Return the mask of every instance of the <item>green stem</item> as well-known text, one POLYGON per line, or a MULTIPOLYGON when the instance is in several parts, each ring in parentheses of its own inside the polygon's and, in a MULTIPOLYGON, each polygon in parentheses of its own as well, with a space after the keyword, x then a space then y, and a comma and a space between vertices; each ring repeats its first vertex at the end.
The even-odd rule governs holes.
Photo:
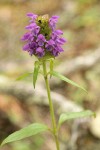
POLYGON ((46 67, 46 63, 47 62, 43 61, 43 69, 45 82, 46 86, 47 92, 49 103, 50 110, 50 114, 52 122, 53 134, 55 139, 56 145, 57 150, 60 150, 59 146, 58 135, 57 131, 58 133, 57 129, 55 117, 54 112, 53 106, 51 98, 50 89, 48 79, 46 67))

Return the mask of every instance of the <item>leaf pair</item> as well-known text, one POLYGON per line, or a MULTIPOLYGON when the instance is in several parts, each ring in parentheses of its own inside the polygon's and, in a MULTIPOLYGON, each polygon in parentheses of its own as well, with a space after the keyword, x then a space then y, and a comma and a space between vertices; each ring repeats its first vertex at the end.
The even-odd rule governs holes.
MULTIPOLYGON (((73 81, 67 78, 59 73, 55 71, 53 71, 53 59, 50 59, 50 78, 52 75, 70 84, 72 84, 72 85, 77 87, 85 91, 86 92, 87 92, 86 89, 85 89, 81 86, 73 81)), ((40 65, 39 61, 36 61, 34 66, 33 79, 33 83, 34 89, 36 84, 36 83, 39 71, 40 67, 40 65)), ((21 80, 32 74, 33 73, 26 73, 16 79, 17 80, 21 80)))
MULTIPOLYGON (((2 146, 8 143, 16 141, 32 136, 42 132, 50 130, 46 125, 38 123, 34 123, 20 130, 15 132, 10 135, 2 142, 1 146, 2 146)), ((87 111, 76 112, 66 113, 61 114, 59 119, 58 126, 58 131, 60 127, 62 123, 63 123, 68 120, 77 118, 81 117, 85 117, 94 115, 95 117, 95 113, 89 110, 85 110, 87 111)))

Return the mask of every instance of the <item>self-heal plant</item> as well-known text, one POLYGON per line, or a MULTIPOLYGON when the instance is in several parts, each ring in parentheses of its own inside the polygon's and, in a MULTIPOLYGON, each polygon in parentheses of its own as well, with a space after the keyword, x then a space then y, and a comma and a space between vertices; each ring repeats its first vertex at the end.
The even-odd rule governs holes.
MULTIPOLYGON (((22 38, 22 39, 25 43, 24 47, 23 45, 23 50, 28 52, 31 56, 35 56, 37 60, 34 64, 33 79, 33 84, 35 89, 35 87, 38 75, 40 72, 43 76, 45 81, 48 99, 49 102, 50 112, 52 127, 48 127, 47 125, 39 123, 34 123, 20 130, 13 133, 6 138, 2 143, 2 145, 6 144, 7 143, 23 139, 30 136, 37 134, 44 131, 49 131, 54 137, 56 145, 56 150, 60 150, 59 141, 59 130, 62 124, 66 121, 70 119, 72 119, 80 117, 84 117, 94 115, 93 111, 87 110, 79 112, 74 112, 64 113, 60 115, 58 122, 57 122, 54 114, 54 110, 50 92, 49 82, 48 81, 49 77, 51 78, 52 76, 56 77, 85 91, 87 91, 85 89, 76 83, 57 72, 54 71, 53 68, 54 59, 62 52, 64 51, 62 47, 62 45, 67 41, 62 37, 63 33, 61 30, 56 29, 56 24, 58 20, 59 16, 52 16, 50 19, 48 15, 40 16, 36 15, 32 13, 28 13, 27 15, 30 19, 30 23, 27 27, 26 25, 27 34, 26 32, 22 38), (49 67, 47 69, 47 63, 49 63, 49 67)), ((31 73, 27 73, 18 78, 18 79, 22 79, 30 74, 31 73)))

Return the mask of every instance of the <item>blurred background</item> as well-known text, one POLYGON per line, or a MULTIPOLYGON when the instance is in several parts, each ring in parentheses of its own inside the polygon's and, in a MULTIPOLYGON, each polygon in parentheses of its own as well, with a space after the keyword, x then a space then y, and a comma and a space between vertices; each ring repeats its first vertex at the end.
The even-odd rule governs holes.
MULTIPOLYGON (((32 12, 39 15, 49 14, 50 15, 60 15, 59 22, 57 28, 61 28, 64 32, 64 36, 68 41, 64 47, 64 51, 55 61, 55 69, 69 78, 73 80, 86 88, 89 94, 87 94, 80 90, 64 82, 62 82, 56 79, 51 79, 50 82, 52 94, 52 99, 54 103, 55 111, 56 118, 58 119, 60 113, 70 111, 79 111, 85 109, 90 109, 96 112, 97 116, 96 118, 90 118, 78 119, 74 121, 69 121, 63 125, 60 131, 60 135, 59 140, 60 140, 61 150, 100 150, 100 43, 100 0, 31 0, 0 0, 0 144, 3 139, 13 132, 34 122, 44 122, 49 125, 50 125, 49 109, 47 99, 44 82, 41 76, 38 79, 37 85, 35 90, 33 89, 32 80, 32 76, 28 77, 22 81, 16 81, 17 77, 24 73, 33 71, 34 64, 35 58, 30 56, 26 53, 22 51, 22 46, 23 44, 20 39, 25 32, 25 27, 28 23, 28 19, 25 13, 32 12)), ((46 134, 37 135, 27 139, 9 144, 3 147, 2 150, 33 150, 31 149, 40 150, 56 150, 54 142, 50 134, 46 133, 46 134)))

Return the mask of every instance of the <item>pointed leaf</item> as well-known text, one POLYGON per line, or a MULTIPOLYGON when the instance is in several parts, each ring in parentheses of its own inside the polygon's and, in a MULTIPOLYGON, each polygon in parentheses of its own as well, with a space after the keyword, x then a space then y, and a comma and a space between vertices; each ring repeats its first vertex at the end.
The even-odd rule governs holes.
POLYGON ((87 92, 85 88, 84 90, 84 88, 73 81, 69 79, 57 72, 53 71, 52 70, 52 75, 64 81, 70 83, 68 84, 72 84, 72 85, 77 87, 85 91, 86 92, 87 92))
POLYGON ((95 113, 89 110, 84 110, 86 111, 76 112, 70 112, 61 114, 59 120, 59 125, 60 125, 66 121, 72 119, 83 117, 91 116, 95 116, 95 113))
POLYGON ((29 137, 33 135, 35 135, 44 131, 48 130, 48 127, 45 125, 43 124, 35 123, 33 124, 32 124, 20 130, 15 132, 10 135, 2 142, 1 146, 7 143, 19 140, 29 137))
POLYGON ((17 80, 22 80, 32 74, 33 73, 26 73, 20 76, 15 80, 19 81, 17 80))
POLYGON ((38 61, 35 62, 35 63, 33 75, 33 85, 35 89, 35 86, 37 79, 40 67, 40 65, 38 61))

